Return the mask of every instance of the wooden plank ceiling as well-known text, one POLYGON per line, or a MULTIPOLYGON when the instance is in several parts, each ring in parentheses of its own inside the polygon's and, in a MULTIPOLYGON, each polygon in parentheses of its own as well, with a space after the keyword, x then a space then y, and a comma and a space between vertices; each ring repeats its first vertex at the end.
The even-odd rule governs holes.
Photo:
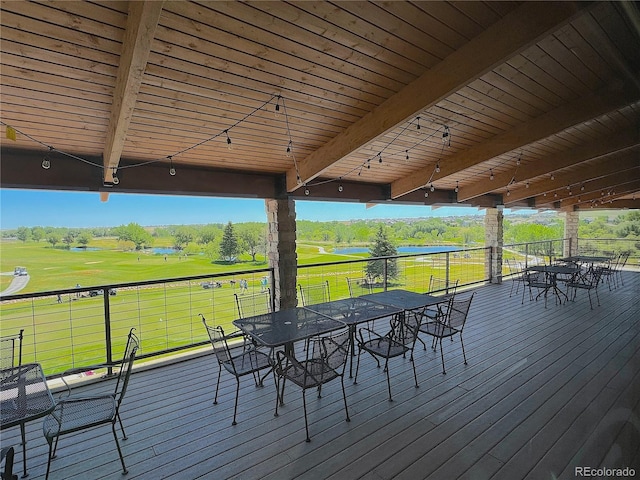
POLYGON ((34 188, 256 197, 282 197, 371 202, 522 207, 565 209, 640 208, 640 13, 635 2, 275 2, 146 2, 10 1, 1 3, 1 101, 3 129, 9 126, 9 135, 2 135, 1 182, 3 188, 34 188), (41 168, 45 156, 51 168, 41 168))

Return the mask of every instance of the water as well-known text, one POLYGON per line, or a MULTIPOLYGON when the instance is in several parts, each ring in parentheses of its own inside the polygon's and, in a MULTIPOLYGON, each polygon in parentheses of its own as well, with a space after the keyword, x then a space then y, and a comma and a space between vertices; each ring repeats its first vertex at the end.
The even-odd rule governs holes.
POLYGON ((97 251, 101 250, 100 248, 96 247, 72 247, 68 250, 78 252, 97 251))
POLYGON ((151 250, 155 254, 173 254, 177 252, 176 249, 169 247, 156 247, 151 250))
MULTIPOLYGON (((451 246, 406 246, 397 248, 398 254, 428 253, 436 253, 457 251, 461 250, 461 247, 451 246)), ((349 247, 345 248, 341 248, 335 249, 333 253, 338 254, 344 254, 367 253, 369 252, 369 248, 365 247, 349 247)))

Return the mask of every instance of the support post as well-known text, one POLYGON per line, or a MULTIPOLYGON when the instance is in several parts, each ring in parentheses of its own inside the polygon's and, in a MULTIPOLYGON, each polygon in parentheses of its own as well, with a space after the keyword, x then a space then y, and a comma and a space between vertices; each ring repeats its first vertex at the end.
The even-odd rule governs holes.
POLYGON ((503 213, 502 208, 487 208, 485 216, 485 247, 489 247, 492 252, 485 257, 485 278, 489 278, 491 283, 502 284, 503 228, 503 213))
POLYGON ((273 291, 275 307, 278 310, 297 306, 297 294, 296 290, 297 276, 296 229, 295 203, 293 199, 287 198, 283 199, 265 199, 265 205, 268 223, 267 246, 267 253, 269 265, 273 270, 273 291))
POLYGON ((571 256, 578 253, 578 239, 579 217, 579 211, 568 211, 564 213, 565 221, 564 228, 564 239, 563 256, 566 257, 571 256))

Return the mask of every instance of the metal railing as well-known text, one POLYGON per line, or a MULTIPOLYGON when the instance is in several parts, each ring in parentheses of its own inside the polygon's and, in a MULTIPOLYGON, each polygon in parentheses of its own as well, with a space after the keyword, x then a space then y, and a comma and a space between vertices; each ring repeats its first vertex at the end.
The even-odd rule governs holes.
MULTIPOLYGON (((207 335, 197 314, 202 313, 210 323, 223 326, 227 332, 233 329, 232 321, 238 317, 235 297, 259 292, 273 284, 273 269, 265 269, 137 282, 5 296, 0 298, 0 313, 3 335, 24 329, 23 362, 40 362, 48 375, 54 376, 68 369, 118 360, 122 354, 129 329, 135 327, 141 340, 140 359, 156 358, 207 345, 207 335), (242 279, 248 284, 246 290, 240 287, 242 279)), ((332 301, 350 296, 347 278, 351 280, 353 295, 398 288, 419 292, 428 292, 431 277, 444 281, 443 292, 457 281, 460 288, 490 281, 488 267, 495 255, 493 248, 474 248, 446 252, 361 259, 297 266, 297 284, 302 286, 328 282, 332 301)), ((562 255, 565 239, 503 246, 503 258, 513 259, 525 268, 533 264, 546 263, 562 255)), ((579 240, 579 253, 595 253, 629 247, 630 243, 617 243, 611 240, 579 240)), ((630 262, 638 265, 638 248, 630 262)), ((504 267, 503 274, 510 274, 504 267)))

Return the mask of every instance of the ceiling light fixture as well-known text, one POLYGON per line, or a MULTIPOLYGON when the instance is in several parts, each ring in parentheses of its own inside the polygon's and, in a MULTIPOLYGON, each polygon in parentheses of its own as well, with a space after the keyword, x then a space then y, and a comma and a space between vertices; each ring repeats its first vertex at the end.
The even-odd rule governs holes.
POLYGON ((50 153, 53 149, 53 147, 49 146, 49 149, 44 158, 41 165, 43 169, 47 170, 48 169, 49 169, 51 165, 49 157, 50 153))
POLYGON ((169 156, 170 164, 169 174, 172 176, 174 176, 176 175, 176 171, 174 167, 173 168, 172 160, 172 156, 169 156))
POLYGON ((113 171, 112 176, 113 180, 112 182, 114 185, 118 185, 119 183, 120 182, 118 177, 117 176, 117 170, 114 166, 112 170, 113 171))

